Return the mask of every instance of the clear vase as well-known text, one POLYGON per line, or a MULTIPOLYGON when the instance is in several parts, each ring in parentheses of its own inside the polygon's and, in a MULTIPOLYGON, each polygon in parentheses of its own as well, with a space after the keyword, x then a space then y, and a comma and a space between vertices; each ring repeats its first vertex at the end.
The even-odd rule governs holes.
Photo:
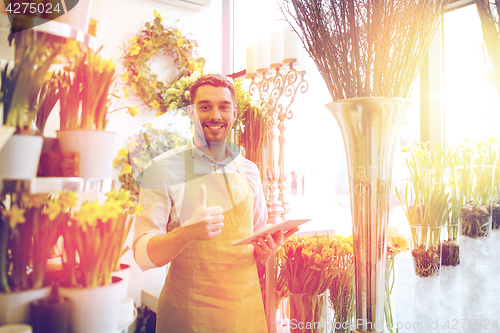
POLYGON ((432 227, 431 226, 411 226, 410 247, 413 263, 414 273, 412 279, 412 296, 414 321, 420 323, 425 330, 421 332, 439 332, 440 306, 440 281, 441 259, 441 227, 432 227))
POLYGON ((413 104, 410 100, 399 98, 373 97, 361 97, 348 99, 327 104, 327 108, 332 112, 338 123, 343 136, 347 158, 351 204, 351 213, 353 220, 353 248, 355 260, 356 330, 362 332, 384 332, 385 269, 388 222, 394 149, 402 118, 406 112, 413 104))
POLYGON ((400 331, 397 327, 398 320, 397 315, 397 308, 395 305, 396 295, 394 287, 395 287, 396 270, 395 269, 396 261, 396 257, 388 258, 386 262, 386 269, 385 292, 385 304, 384 308, 385 316, 386 328, 388 332, 393 333, 397 333, 400 331))
POLYGON ((326 292, 320 295, 310 295, 303 293, 294 294, 290 293, 289 297, 290 313, 290 332, 295 333, 326 333, 330 332, 329 328, 330 324, 328 313, 329 309, 328 304, 328 297, 326 292))
POLYGON ((347 266, 346 270, 335 276, 329 289, 330 298, 330 302, 333 312, 333 320, 332 324, 334 333, 349 333, 351 332, 350 328, 353 327, 354 311, 354 300, 355 296, 354 285, 354 263, 347 266))

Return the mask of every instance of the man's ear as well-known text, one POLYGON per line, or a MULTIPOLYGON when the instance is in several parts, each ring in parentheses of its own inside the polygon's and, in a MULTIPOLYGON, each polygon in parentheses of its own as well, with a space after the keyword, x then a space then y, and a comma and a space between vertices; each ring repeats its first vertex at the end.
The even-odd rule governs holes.
POLYGON ((196 112, 196 108, 195 105, 191 104, 190 103, 187 110, 188 116, 193 124, 195 123, 195 116, 194 112, 196 112))

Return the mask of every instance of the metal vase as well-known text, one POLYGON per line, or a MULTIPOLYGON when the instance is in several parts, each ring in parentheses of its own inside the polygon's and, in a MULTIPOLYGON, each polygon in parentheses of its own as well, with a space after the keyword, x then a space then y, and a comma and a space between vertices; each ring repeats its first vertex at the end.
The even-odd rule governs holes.
POLYGON ((356 332, 384 332, 385 275, 388 222, 393 160, 396 139, 402 118, 413 104, 410 100, 399 98, 373 97, 363 97, 343 100, 327 104, 327 108, 334 114, 343 135, 347 158, 353 226, 353 243, 355 262, 356 318, 355 324, 356 332))

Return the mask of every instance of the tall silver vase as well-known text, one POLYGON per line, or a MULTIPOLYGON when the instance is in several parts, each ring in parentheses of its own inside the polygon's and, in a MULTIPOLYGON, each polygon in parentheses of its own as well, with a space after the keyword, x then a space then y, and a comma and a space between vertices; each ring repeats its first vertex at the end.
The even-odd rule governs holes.
POLYGON ((327 108, 334 114, 343 136, 347 158, 350 190, 351 212, 353 223, 353 243, 355 259, 356 311, 356 323, 355 327, 357 332, 384 332, 384 304, 387 234, 394 148, 402 117, 413 104, 410 100, 399 98, 371 97, 363 97, 343 100, 327 104, 327 108))

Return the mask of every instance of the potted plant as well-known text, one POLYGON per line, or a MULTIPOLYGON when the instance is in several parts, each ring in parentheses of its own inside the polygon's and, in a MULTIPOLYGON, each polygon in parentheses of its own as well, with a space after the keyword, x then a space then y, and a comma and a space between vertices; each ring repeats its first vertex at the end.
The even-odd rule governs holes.
POLYGON ((441 230, 448 218, 451 202, 450 195, 446 189, 446 184, 443 178, 447 157, 442 148, 436 147, 432 155, 427 143, 420 143, 416 146, 402 151, 410 152, 411 156, 405 159, 410 174, 409 183, 405 189, 404 202, 396 192, 411 228, 411 251, 414 261, 415 274, 420 277, 438 276, 441 264, 441 230))
POLYGON ((25 191, 6 194, 2 199, 3 203, 0 207, 0 324, 23 322, 27 323, 29 319, 29 302, 50 295, 50 285, 46 279, 46 264, 61 232, 69 206, 73 204, 76 198, 68 194, 61 194, 60 200, 64 203, 55 210, 53 206, 54 196, 29 194, 25 191))
POLYGON ((15 128, 15 133, 0 151, 0 178, 21 179, 28 179, 36 177, 43 140, 43 130, 46 119, 45 114, 49 113, 55 104, 55 87, 48 80, 47 73, 58 53, 60 48, 59 44, 52 42, 48 35, 37 33, 33 31, 24 31, 16 34, 16 38, 20 40, 16 41, 16 63, 11 70, 7 64, 1 71, 1 94, 4 109, 2 123, 3 125, 15 128))
POLYGON ((64 266, 67 278, 58 285, 59 295, 69 298, 73 303, 73 310, 70 321, 71 331, 75 333, 82 332, 107 332, 115 330, 118 324, 119 306, 122 294, 123 281, 111 274, 119 267, 119 261, 123 253, 129 249, 123 247, 132 223, 133 216, 140 213, 142 206, 134 204, 129 192, 124 190, 106 192, 106 201, 101 204, 96 201, 83 203, 79 209, 73 211, 63 231, 65 254, 64 266))
POLYGON ((115 148, 115 141, 116 133, 105 131, 110 100, 110 88, 115 79, 115 64, 110 60, 105 60, 90 50, 77 56, 62 72, 58 72, 59 91, 58 95, 60 104, 60 130, 56 133, 62 151, 77 151, 80 155, 79 176, 87 178, 108 178, 111 174, 113 152, 115 148))

